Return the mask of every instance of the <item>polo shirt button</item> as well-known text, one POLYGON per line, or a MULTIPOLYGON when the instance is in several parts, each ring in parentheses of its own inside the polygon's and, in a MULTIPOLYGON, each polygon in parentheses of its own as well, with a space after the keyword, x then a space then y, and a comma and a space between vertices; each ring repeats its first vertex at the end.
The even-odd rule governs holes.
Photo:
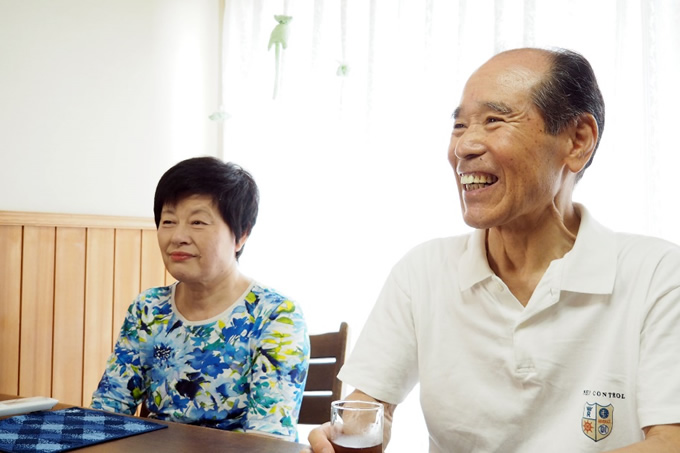
POLYGON ((521 373, 525 373, 530 372, 534 370, 534 366, 532 362, 528 361, 527 362, 519 363, 516 367, 516 372, 521 373))

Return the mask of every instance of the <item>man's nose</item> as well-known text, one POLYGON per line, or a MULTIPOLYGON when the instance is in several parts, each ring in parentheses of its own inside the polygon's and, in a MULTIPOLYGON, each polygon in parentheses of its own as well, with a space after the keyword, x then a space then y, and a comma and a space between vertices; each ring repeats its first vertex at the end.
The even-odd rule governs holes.
POLYGON ((457 139, 453 151, 457 159, 464 160, 480 156, 486 152, 486 146, 483 139, 483 134, 477 126, 471 126, 464 131, 457 139))

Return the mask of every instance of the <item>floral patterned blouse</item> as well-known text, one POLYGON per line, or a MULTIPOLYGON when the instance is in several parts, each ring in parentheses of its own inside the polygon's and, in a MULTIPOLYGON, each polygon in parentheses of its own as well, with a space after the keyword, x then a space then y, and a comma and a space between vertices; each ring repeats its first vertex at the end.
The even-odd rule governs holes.
POLYGON ((113 353, 108 360, 104 374, 93 396, 91 407, 131 415, 144 399, 153 418, 243 432, 251 430, 297 440, 297 421, 307 374, 309 358, 309 339, 302 312, 296 304, 271 289, 253 283, 240 300, 219 315, 204 321, 188 321, 176 310, 174 300, 176 283, 170 286, 153 288, 140 294, 129 308, 113 353))

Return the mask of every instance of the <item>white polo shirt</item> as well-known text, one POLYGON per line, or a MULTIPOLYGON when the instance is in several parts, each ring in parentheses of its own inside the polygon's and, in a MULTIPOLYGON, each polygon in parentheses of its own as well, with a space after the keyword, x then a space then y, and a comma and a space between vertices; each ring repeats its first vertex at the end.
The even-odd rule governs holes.
POLYGON ((582 206, 577 205, 582 220, 574 247, 566 256, 551 263, 525 309, 490 268, 486 259, 484 230, 466 236, 432 240, 413 249, 394 267, 348 361, 338 376, 345 382, 382 401, 399 404, 419 380, 421 404, 430 435, 430 452, 598 452, 624 446, 644 439, 641 427, 680 422, 680 247, 654 238, 612 232, 597 223, 582 206))

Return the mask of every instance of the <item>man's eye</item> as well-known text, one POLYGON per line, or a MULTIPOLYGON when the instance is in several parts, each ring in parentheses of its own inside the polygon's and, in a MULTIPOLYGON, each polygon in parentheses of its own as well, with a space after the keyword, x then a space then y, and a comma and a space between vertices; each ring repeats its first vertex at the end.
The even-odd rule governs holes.
POLYGON ((488 123, 493 123, 502 122, 503 120, 502 118, 496 117, 488 117, 486 121, 488 123))
POLYGON ((161 219, 161 224, 164 225, 170 225, 174 224, 174 221, 166 219, 162 220, 161 219))
POLYGON ((460 129, 465 128, 465 124, 463 123, 455 123, 453 127, 455 131, 455 129, 460 129))

